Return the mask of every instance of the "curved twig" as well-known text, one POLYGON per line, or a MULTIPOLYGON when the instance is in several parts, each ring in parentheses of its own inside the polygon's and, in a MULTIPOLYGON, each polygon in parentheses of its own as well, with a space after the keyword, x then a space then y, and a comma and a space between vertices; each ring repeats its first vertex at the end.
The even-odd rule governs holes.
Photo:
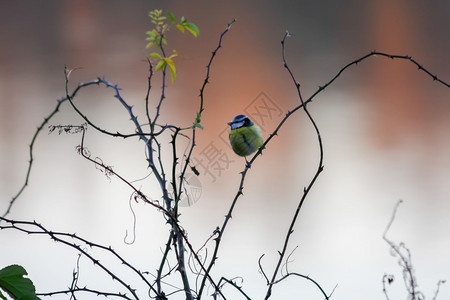
POLYGON ((310 182, 306 188, 304 188, 303 194, 299 202, 286 235, 282 250, 279 253, 279 258, 276 266, 273 272, 271 280, 269 283, 268 289, 266 293, 265 299, 270 298, 273 286, 276 282, 276 278, 278 274, 279 269, 284 259, 290 239, 292 235, 299 213, 308 194, 320 174, 323 170, 324 166, 323 165, 324 156, 322 140, 319 129, 315 121, 308 110, 307 105, 304 101, 302 97, 300 89, 300 85, 293 74, 286 61, 285 54, 285 41, 288 36, 289 38, 289 34, 287 31, 282 41, 282 55, 284 66, 287 70, 297 89, 298 95, 302 105, 304 111, 313 126, 316 133, 319 147, 320 156, 318 165, 317 169, 310 182))
POLYGON ((117 281, 133 295, 134 299, 139 299, 135 290, 131 286, 118 276, 101 262, 95 258, 79 245, 75 242, 69 242, 64 238, 68 238, 85 244, 91 248, 93 247, 98 248, 111 253, 114 256, 124 265, 133 271, 151 288, 153 287, 148 280, 143 275, 143 274, 124 259, 110 247, 105 246, 91 242, 74 234, 71 234, 63 232, 57 232, 46 229, 44 226, 36 222, 12 220, 0 217, 0 219, 12 225, 9 226, 0 225, 0 229, 15 229, 30 234, 40 235, 43 234, 47 235, 53 240, 73 248, 86 257, 108 274, 112 279, 117 281), (34 227, 38 229, 37 231, 26 229, 26 226, 34 227))
MULTIPOLYGON (((243 289, 234 282, 233 279, 237 279, 235 278, 231 279, 231 280, 224 277, 223 277, 219 280, 218 285, 221 287, 225 285, 226 284, 221 284, 221 282, 222 280, 229 284, 240 292, 247 300, 251 300, 251 299, 243 290, 243 289)), ((243 280, 241 277, 240 279, 243 281, 243 280)))
POLYGON ((281 277, 281 278, 274 282, 274 284, 276 284, 286 279, 291 276, 297 276, 309 280, 307 281, 311 281, 320 291, 325 298, 327 300, 329 300, 334 291, 336 287, 336 286, 330 294, 331 295, 327 295, 319 283, 310 277, 309 276, 294 272, 291 272, 281 277))
MULTIPOLYGON (((234 19, 228 24, 226 28, 222 33, 219 38, 218 46, 216 48, 212 53, 210 60, 207 65, 207 70, 205 79, 202 86, 200 90, 200 105, 198 113, 200 117, 204 109, 204 91, 206 86, 209 82, 210 72, 212 63, 216 55, 218 50, 222 47, 222 41, 227 32, 229 31, 232 25, 236 20, 234 19)), ((208 267, 205 269, 203 265, 202 266, 206 275, 201 282, 200 289, 198 293, 198 299, 201 299, 202 294, 204 289, 207 277, 209 277, 209 272, 210 272, 216 258, 218 247, 216 246, 212 259, 208 267)), ((181 178, 184 178, 187 168, 189 164, 192 153, 195 146, 196 138, 196 126, 192 126, 192 144, 186 159, 186 163, 182 172, 181 173, 181 178)), ((219 230, 219 236, 215 240, 219 240, 223 230, 219 230)), ((197 255, 194 251, 193 255, 197 255)), ((180 190, 182 185, 180 184, 180 190)), ((220 290, 216 291, 220 293, 220 290)))

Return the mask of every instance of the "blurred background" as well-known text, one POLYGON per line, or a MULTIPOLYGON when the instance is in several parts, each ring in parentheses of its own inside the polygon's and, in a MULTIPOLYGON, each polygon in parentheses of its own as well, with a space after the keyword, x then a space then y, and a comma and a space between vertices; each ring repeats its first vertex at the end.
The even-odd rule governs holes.
MULTIPOLYGON (((374 50, 401 55, 410 55, 443 81, 450 82, 449 1, 410 1, 344 1, 153 1, 51 1, 0 2, 0 208, 2 215, 25 180, 29 157, 29 145, 36 129, 65 95, 64 66, 77 69, 71 74, 69 88, 100 76, 120 86, 122 94, 144 124, 148 69, 145 32, 152 28, 147 12, 157 8, 173 12, 177 18, 183 16, 200 27, 200 36, 195 39, 174 29, 169 32, 167 51, 178 50, 176 84, 168 83, 160 122, 191 126, 199 106, 199 91, 205 77, 206 65, 227 23, 236 19, 213 65, 210 79, 205 91, 205 108, 193 160, 201 174, 191 181, 193 204, 181 209, 181 219, 195 248, 200 248, 216 227, 221 225, 237 190, 245 161, 234 154, 227 144, 227 123, 237 114, 246 113, 261 126, 265 139, 273 131, 285 113, 299 104, 296 89, 282 63, 280 42, 287 29, 292 36, 286 41, 286 58, 300 85, 305 99, 326 83, 346 64, 374 50)), ((394 242, 404 242, 410 250, 419 288, 429 298, 433 297, 438 280, 450 280, 450 89, 435 81, 408 61, 371 57, 345 71, 332 85, 315 97, 309 108, 320 129, 324 145, 324 169, 303 207, 289 247, 289 270, 311 276, 329 293, 334 290, 332 299, 383 299, 382 278, 384 274, 395 274, 395 279, 389 290, 391 299, 404 299, 406 295, 400 267, 382 236, 398 200, 404 200, 388 235, 394 242)), ((20 220, 36 220, 51 230, 73 232, 99 243, 112 246, 142 270, 153 272, 157 268, 169 229, 160 213, 142 203, 131 203, 137 215, 135 244, 127 245, 123 240, 132 241, 133 217, 129 207, 130 190, 116 178, 109 179, 75 152, 81 135, 51 134, 45 127, 34 144, 34 160, 29 185, 7 217, 20 220)), ((244 289, 252 299, 261 299, 265 293, 265 281, 258 268, 258 258, 264 253, 263 270, 270 275, 304 186, 308 185, 317 167, 319 156, 317 141, 313 128, 303 112, 298 111, 285 125, 250 169, 245 183, 244 194, 238 202, 224 237, 213 276, 242 277, 244 289)), ((70 285, 77 258, 76 252, 45 237, 28 236, 17 231, 0 231, 0 267, 16 263, 24 266, 40 292, 61 290, 70 285)), ((138 140, 113 138, 101 135, 89 127, 85 142, 93 157, 98 157, 154 199, 159 199, 158 187, 148 174, 144 146, 138 140)), ((114 90, 101 87, 84 88, 75 100, 79 107, 93 122, 110 131, 133 132, 134 128, 127 113, 114 97, 114 90)), ((322 300, 321 293, 309 282, 295 278, 274 287, 273 300, 297 297, 322 300)), ((115 284, 83 258, 80 267, 80 285, 103 290, 115 284)), ((49 124, 78 125, 84 122, 66 102, 49 124)), ((154 75, 150 100, 153 108, 160 97, 160 73, 154 75)), ((438 299, 450 298, 449 283, 441 286, 438 299)), ((113 259, 101 253, 96 253, 107 262, 113 259)))

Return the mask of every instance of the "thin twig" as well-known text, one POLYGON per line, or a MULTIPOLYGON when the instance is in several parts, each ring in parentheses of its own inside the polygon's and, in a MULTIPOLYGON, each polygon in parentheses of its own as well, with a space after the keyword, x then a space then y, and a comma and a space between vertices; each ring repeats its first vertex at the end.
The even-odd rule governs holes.
MULTIPOLYGON (((383 234, 383 239, 387 242, 394 253, 398 255, 399 259, 399 265, 403 268, 402 270, 404 283, 409 295, 410 299, 415 300, 420 300, 424 299, 423 293, 419 291, 417 281, 415 277, 414 270, 412 263, 411 256, 409 249, 406 247, 404 243, 396 244, 387 238, 387 234, 394 220, 399 206, 403 201, 399 200, 396 204, 390 220, 383 234), (402 248, 406 253, 405 255, 402 251, 402 248)), ((387 293, 384 294, 387 296, 387 293)))
POLYGON ((304 189, 302 197, 301 197, 293 217, 285 238, 282 250, 279 253, 279 257, 266 293, 265 299, 269 299, 271 295, 273 286, 276 282, 276 278, 278 274, 279 269, 284 259, 290 239, 292 235, 299 213, 308 194, 315 182, 318 177, 323 170, 323 161, 324 157, 322 139, 317 125, 307 108, 306 104, 303 100, 300 89, 300 85, 293 74, 287 63, 285 56, 285 41, 288 36, 289 38, 289 33, 287 31, 282 41, 282 55, 284 66, 287 70, 290 76, 296 87, 300 101, 303 107, 303 110, 307 116, 313 126, 316 133, 319 147, 320 156, 318 166, 316 171, 307 187, 304 189))
MULTIPOLYGON (((243 289, 234 282, 233 279, 237 279, 235 278, 231 279, 231 280, 224 277, 223 277, 219 280, 218 284, 221 288, 225 284, 221 284, 221 281, 224 281, 229 284, 240 292, 247 300, 251 300, 251 299, 243 290, 243 289)), ((240 278, 241 280, 243 279, 241 278, 240 278)), ((215 296, 215 295, 216 294, 212 295, 215 296)))
POLYGON ((139 270, 138 270, 129 263, 110 247, 105 246, 91 242, 74 234, 71 234, 63 232, 57 232, 46 229, 44 226, 36 222, 12 220, 0 217, 0 219, 12 225, 9 226, 0 225, 0 229, 15 229, 30 234, 42 235, 43 234, 48 235, 53 240, 66 245, 75 249, 90 260, 96 265, 124 287, 133 295, 134 299, 139 299, 134 289, 122 279, 119 277, 105 265, 95 258, 79 245, 75 242, 70 242, 64 239, 67 238, 80 242, 82 242, 91 248, 98 248, 110 253, 118 259, 124 265, 133 271, 152 289, 152 286, 139 270), (39 230, 35 231, 24 228, 26 226, 36 227, 39 230))
POLYGON ((77 288, 45 293, 36 293, 37 296, 52 296, 60 294, 71 294, 75 292, 85 292, 89 294, 94 294, 95 296, 114 297, 131 300, 134 299, 129 297, 125 294, 119 293, 114 293, 96 290, 85 287, 77 287, 77 288))
MULTIPOLYGON (((177 234, 181 236, 184 240, 189 249, 192 253, 194 257, 201 267, 204 272, 206 277, 215 288, 218 288, 214 281, 206 270, 197 254, 196 254, 194 249, 192 245, 190 244, 184 231, 173 215, 173 213, 166 209, 155 201, 151 201, 140 191, 129 182, 116 172, 110 168, 109 171, 127 185, 146 203, 151 205, 164 213, 165 216, 168 217, 177 230, 177 234)), ((85 153, 84 138, 85 130, 82 130, 82 139, 80 147, 80 154, 86 159, 90 161, 96 165, 103 168, 107 168, 105 165, 93 159, 85 153)))
POLYGON ((447 283, 446 282, 446 280, 439 280, 437 284, 437 287, 434 295, 432 300, 436 300, 439 293, 440 288, 441 284, 447 283))
MULTIPOLYGON (((53 110, 43 121, 37 128, 32 138, 31 142, 29 146, 29 158, 27 170, 24 183, 21 187, 16 195, 12 197, 12 199, 3 215, 4 218, 9 214, 11 210, 13 205, 23 192, 28 185, 29 180, 34 159, 33 155, 33 151, 35 143, 39 134, 40 134, 42 130, 48 123, 59 111, 60 107, 67 99, 67 97, 61 99, 57 101, 57 104, 53 110)), ((75 96, 81 88, 92 85, 98 85, 97 79, 96 80, 80 84, 79 84, 77 88, 72 92, 71 97, 75 96)))
POLYGON ((390 285, 394 280, 394 276, 392 275, 384 274, 382 279, 382 283, 383 289, 382 289, 384 296, 385 294, 386 300, 390 300, 388 294, 386 286, 386 282, 390 285))
MULTIPOLYGON (((220 35, 218 44, 215 50, 213 51, 209 61, 206 68, 207 68, 206 76, 202 86, 200 90, 200 105, 198 113, 200 117, 204 109, 204 91, 206 86, 209 82, 211 67, 213 61, 218 51, 222 46, 222 41, 227 32, 229 31, 232 25, 236 20, 234 19, 229 23, 224 31, 220 35)), ((205 276, 202 281, 200 287, 198 294, 198 299, 201 299, 203 291, 205 287, 207 277, 209 277, 209 273, 211 270, 217 255, 218 247, 217 243, 211 261, 209 265, 206 269, 203 268, 205 272, 205 276)), ((186 159, 186 163, 182 172, 181 173, 181 178, 184 178, 193 150, 196 145, 195 132, 196 134, 196 126, 192 126, 192 144, 186 159)), ((220 240, 221 235, 223 231, 223 229, 219 231, 219 236, 215 240, 220 240)), ((196 256, 198 254, 192 253, 196 256)), ((216 292, 221 293, 220 290, 216 292)), ((181 190, 181 183, 180 188, 181 190)))
POLYGON ((165 249, 162 256, 159 268, 157 269, 157 273, 155 281, 157 286, 157 290, 159 294, 160 293, 162 292, 161 285, 161 280, 163 276, 162 274, 164 267, 164 266, 168 260, 167 259, 168 254, 171 249, 171 242, 173 238, 173 230, 171 230, 169 235, 168 240, 166 244, 165 249))
POLYGON ((148 82, 147 90, 145 98, 145 102, 146 114, 149 125, 152 123, 150 114, 149 109, 149 98, 151 89, 151 85, 153 74, 153 70, 152 65, 148 57, 147 60, 147 61, 149 65, 149 69, 148 82))
POLYGON ((310 277, 306 275, 301 274, 296 272, 290 272, 274 282, 274 284, 276 284, 287 279, 287 278, 291 276, 295 276, 300 277, 312 282, 320 291, 326 300, 329 300, 334 291, 334 290, 336 287, 334 288, 330 295, 327 295, 319 283, 310 277))
POLYGON ((72 100, 74 97, 69 95, 68 85, 69 81, 69 77, 70 71, 65 66, 65 76, 66 98, 70 103, 73 109, 92 127, 98 131, 104 134, 117 137, 121 137, 125 138, 134 136, 138 136, 142 139, 146 140, 146 136, 143 131, 140 124, 137 119, 137 118, 132 111, 133 107, 129 105, 123 98, 120 93, 120 89, 117 85, 110 82, 103 78, 98 78, 94 81, 98 86, 100 83, 115 90, 115 96, 124 107, 130 115, 130 119, 135 124, 137 133, 131 134, 122 134, 118 132, 114 133, 103 129, 94 124, 90 119, 79 110, 72 100))

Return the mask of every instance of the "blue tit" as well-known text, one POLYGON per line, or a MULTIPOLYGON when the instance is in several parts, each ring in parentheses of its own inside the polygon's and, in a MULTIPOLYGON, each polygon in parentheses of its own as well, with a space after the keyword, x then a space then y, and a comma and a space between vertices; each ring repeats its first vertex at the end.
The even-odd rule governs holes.
POLYGON ((247 156, 255 152, 262 146, 264 142, 262 136, 260 128, 250 120, 247 116, 243 115, 237 115, 232 121, 227 124, 230 125, 231 129, 229 136, 230 141, 232 148, 237 155, 242 156, 247 156))

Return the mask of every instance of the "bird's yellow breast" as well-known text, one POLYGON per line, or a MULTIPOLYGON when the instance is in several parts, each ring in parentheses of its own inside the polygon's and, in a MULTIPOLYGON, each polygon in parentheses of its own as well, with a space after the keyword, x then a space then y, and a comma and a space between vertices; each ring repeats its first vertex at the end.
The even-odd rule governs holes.
POLYGON ((247 156, 253 153, 259 149, 263 144, 263 140, 260 129, 257 125, 253 124, 254 125, 236 128, 231 130, 229 136, 230 142, 233 149, 235 153, 241 156, 247 156))

